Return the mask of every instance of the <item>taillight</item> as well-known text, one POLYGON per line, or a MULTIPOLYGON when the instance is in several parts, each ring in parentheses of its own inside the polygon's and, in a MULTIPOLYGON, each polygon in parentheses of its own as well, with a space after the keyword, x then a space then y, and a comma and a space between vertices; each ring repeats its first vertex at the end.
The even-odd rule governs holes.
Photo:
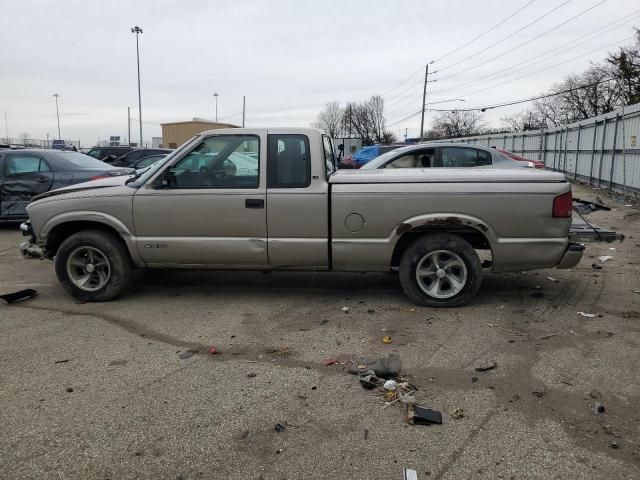
POLYGON ((102 175, 98 175, 96 176, 90 177, 90 181, 98 180, 108 178, 107 176, 102 175))
POLYGON ((553 217, 558 218, 569 218, 572 216, 573 206, 573 201, 572 192, 570 191, 563 194, 556 196, 553 201, 553 217))

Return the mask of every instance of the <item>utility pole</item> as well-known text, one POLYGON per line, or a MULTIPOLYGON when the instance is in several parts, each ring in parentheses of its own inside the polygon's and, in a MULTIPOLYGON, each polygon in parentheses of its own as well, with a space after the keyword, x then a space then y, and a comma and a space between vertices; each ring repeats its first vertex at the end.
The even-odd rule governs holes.
POLYGON ((127 107, 128 115, 127 121, 128 129, 128 142, 130 146, 131 144, 131 124, 130 111, 130 107, 127 107))
POLYGON ((419 143, 422 143, 424 134, 424 121, 426 101, 426 91, 428 79, 429 69, 429 63, 427 63, 425 73, 425 78, 424 83, 422 103, 421 114, 421 123, 419 139, 419 143))
POLYGON ((213 95, 215 99, 215 121, 218 122, 218 99, 219 95, 217 92, 213 94, 213 95))
POLYGON ((245 125, 245 116, 246 102, 246 98, 247 97, 243 96, 243 103, 242 120, 242 126, 244 129, 245 125))
POLYGON ((56 107, 57 120, 58 134, 58 139, 61 139, 60 126, 59 110, 58 103, 59 94, 55 93, 54 92, 53 97, 55 97, 56 107))
POLYGON ((143 34, 143 30, 138 26, 131 27, 131 32, 136 34, 136 39, 137 66, 138 91, 139 109, 139 133, 140 141, 139 146, 141 147, 143 146, 142 125, 141 100, 140 74, 139 48, 139 34, 143 34))

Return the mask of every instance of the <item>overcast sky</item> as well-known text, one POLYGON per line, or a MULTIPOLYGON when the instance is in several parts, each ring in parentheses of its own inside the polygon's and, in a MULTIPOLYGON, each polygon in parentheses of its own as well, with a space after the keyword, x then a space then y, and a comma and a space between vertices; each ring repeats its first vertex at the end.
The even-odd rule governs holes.
MULTIPOLYGON (((286 126, 308 126, 326 101, 361 101, 375 94, 385 94, 387 121, 397 136, 408 127, 410 135, 418 135, 420 116, 397 122, 420 109, 422 68, 430 60, 434 83, 428 85, 427 103, 462 97, 466 101, 438 103, 437 107, 481 106, 537 95, 567 74, 580 72, 592 61, 601 61, 617 44, 630 43, 633 25, 640 25, 640 3, 636 0, 608 0, 588 12, 512 52, 490 60, 556 26, 603 0, 459 0, 439 1, 339 0, 284 0, 146 1, 2 0, 0 38, 0 115, 6 111, 9 136, 16 138, 27 132, 33 138, 57 137, 54 93, 59 93, 62 137, 77 140, 88 146, 111 135, 127 136, 127 105, 132 107, 132 117, 137 118, 137 94, 135 37, 129 29, 137 24, 145 31, 140 37, 143 126, 145 140, 161 135, 160 122, 215 117, 213 92, 219 93, 218 116, 221 121, 240 124, 243 94, 247 97, 247 125, 253 127, 286 126), (492 27, 529 3, 523 10, 496 28, 492 27), (489 29, 486 34, 458 51, 450 53, 489 29), (483 78, 504 69, 502 76, 483 78), (525 27, 556 7, 552 13, 525 27)), ((492 111, 487 118, 496 126, 500 116, 526 107, 526 105, 492 111)), ((132 122, 132 136, 137 140, 138 120, 132 122)), ((3 121, 0 136, 6 136, 3 121)))

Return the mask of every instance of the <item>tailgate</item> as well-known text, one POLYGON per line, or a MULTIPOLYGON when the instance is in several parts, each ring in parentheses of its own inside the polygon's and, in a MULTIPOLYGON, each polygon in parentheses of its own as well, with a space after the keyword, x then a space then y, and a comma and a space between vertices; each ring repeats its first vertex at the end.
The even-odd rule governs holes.
POLYGON ((607 243, 618 242, 622 242, 625 238, 623 234, 618 233, 611 229, 604 227, 600 227, 591 223, 588 223, 582 219, 573 217, 569 232, 569 241, 573 243, 605 242, 607 243))

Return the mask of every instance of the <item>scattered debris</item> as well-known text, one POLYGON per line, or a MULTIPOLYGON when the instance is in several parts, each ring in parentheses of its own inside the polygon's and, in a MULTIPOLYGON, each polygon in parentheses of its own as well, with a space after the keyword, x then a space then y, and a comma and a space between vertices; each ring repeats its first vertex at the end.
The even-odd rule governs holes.
POLYGON ((0 298, 4 300, 8 304, 16 303, 17 302, 28 299, 36 295, 37 291, 33 289, 24 289, 12 293, 0 295, 0 298))
POLYGON ((544 397, 546 394, 546 392, 544 388, 542 388, 532 391, 532 394, 537 397, 540 398, 544 397))
POLYGON ((275 453, 278 454, 279 454, 283 453, 283 449, 282 448, 278 448, 275 453))
POLYGON ((351 309, 347 306, 343 306, 341 310, 346 314, 348 314, 350 310, 351 309))
POLYGON ((601 393, 597 390, 594 389, 589 392, 589 396, 594 399, 600 399, 601 397, 601 393))
POLYGON ((274 354, 278 356, 287 356, 291 353, 288 346, 283 346, 279 347, 270 347, 266 349, 266 353, 270 354, 274 354))
POLYGON ((403 480, 418 480, 417 473, 414 469, 403 468, 403 480))
POLYGON ((596 402, 593 407, 593 410, 595 414, 600 414, 604 412, 605 410, 605 409, 604 405, 599 402, 596 402))
POLYGON ((556 278, 549 276, 545 277, 549 280, 553 282, 557 282, 558 280, 556 278))
POLYGON ((186 350, 177 352, 178 357, 181 359, 186 359, 191 357, 195 354, 198 353, 198 350, 190 349, 186 350))
POLYGON ((215 345, 211 345, 209 349, 209 353, 213 355, 217 354, 219 353, 217 347, 215 345))
POLYGON ((452 418, 457 419, 465 418, 464 417, 464 410, 461 408, 455 408, 455 409, 449 412, 449 414, 452 418))
POLYGON ((634 289, 633 288, 632 293, 640 294, 640 289, 634 289))
POLYGON ((71 393, 75 390, 74 389, 70 387, 67 387, 66 390, 66 392, 71 393))
POLYGON ((356 367, 349 368, 349 373, 356 374, 366 373, 370 370, 373 375, 386 379, 391 378, 395 378, 399 376, 401 369, 401 361, 399 355, 391 352, 387 357, 382 357, 375 360, 359 362, 356 367))
POLYGON ((609 260, 614 258, 613 256, 603 255, 604 256, 599 256, 598 258, 602 264, 608 261, 609 260))
POLYGON ((583 317, 592 318, 596 317, 596 314, 581 312, 583 311, 579 311, 578 313, 577 311, 577 315, 579 315, 583 317))
POLYGON ((254 372, 251 372, 247 374, 248 379, 249 378, 253 378, 257 376, 258 375, 254 372))
POLYGON ((374 314, 375 312, 375 310, 370 308, 371 309, 367 309, 367 314, 374 314))
POLYGON ((425 407, 413 404, 407 404, 407 410, 406 419, 409 424, 415 425, 419 425, 442 424, 442 417, 441 412, 425 407))
POLYGON ((576 336, 579 336, 575 331, 571 330, 569 330, 569 334, 570 333, 576 336))
POLYGON ((54 361, 54 364, 66 363, 69 362, 69 359, 62 359, 64 360, 60 360, 54 361))
POLYGON ((481 372, 492 370, 496 368, 497 366, 497 361, 493 361, 489 363, 482 364, 476 367, 475 368, 476 371, 481 372))
POLYGON ((471 380, 472 383, 474 383, 478 381, 478 377, 472 377, 471 380))
POLYGON ((284 432, 286 429, 286 427, 280 423, 276 423, 275 426, 275 431, 279 433, 284 432))
POLYGON ((320 325, 325 325, 329 323, 330 322, 326 319, 324 319, 320 321, 320 325))
POLYGON ((388 380, 383 384, 384 392, 384 397, 387 402, 392 402, 398 398, 398 385, 396 381, 392 380, 388 380))
POLYGON ((550 333, 552 334, 549 334, 538 337, 535 339, 536 341, 548 339, 559 335, 555 333, 550 333))
MULTIPOLYGON (((364 389, 371 390, 377 388, 383 381, 374 375, 376 374, 366 372, 368 373, 359 376, 359 381, 361 385, 364 389)), ((368 371, 371 372, 373 371, 368 371)))
POLYGON ((245 430, 240 434, 239 438, 242 440, 248 437, 249 433, 250 433, 249 430, 245 430))
POLYGON ((332 358, 327 358, 322 361, 322 364, 326 366, 329 366, 338 363, 338 361, 336 358, 330 357, 332 358))
POLYGON ((389 336, 385 336, 382 338, 382 342, 385 344, 389 344, 392 343, 392 338, 389 336))
POLYGON ((415 312, 415 308, 410 308, 409 311, 411 312, 415 312))
POLYGON ((616 248, 614 247, 609 247, 609 250, 614 251, 616 251, 616 248))
POLYGON ((369 436, 369 431, 366 427, 364 430, 364 440, 367 440, 369 436))
POLYGON ((598 270, 603 268, 602 266, 595 263, 591 264, 592 268, 598 270))
POLYGON ((618 441, 612 441, 611 446, 612 449, 618 449, 619 447, 618 443, 616 442, 618 441))
POLYGON ((488 327, 496 328, 513 333, 519 335, 525 335, 525 333, 510 329, 500 326, 496 325, 486 322, 486 325, 490 326, 488 327))
POLYGON ((543 298, 544 298, 544 293, 540 291, 536 291, 532 293, 531 292, 531 297, 540 299, 543 298))

